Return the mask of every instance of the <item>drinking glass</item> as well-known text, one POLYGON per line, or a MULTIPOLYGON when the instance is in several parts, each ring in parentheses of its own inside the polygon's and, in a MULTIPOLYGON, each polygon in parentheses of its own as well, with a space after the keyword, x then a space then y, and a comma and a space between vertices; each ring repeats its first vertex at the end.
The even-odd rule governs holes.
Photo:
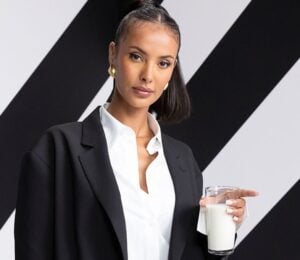
POLYGON ((235 198, 235 194, 234 191, 238 190, 238 188, 229 186, 210 186, 205 188, 206 203, 205 214, 206 224, 206 228, 208 243, 208 253, 216 255, 224 255, 224 256, 232 254, 234 250, 236 227, 236 225, 233 219, 232 215, 227 214, 226 210, 228 206, 226 204, 226 200, 235 198))

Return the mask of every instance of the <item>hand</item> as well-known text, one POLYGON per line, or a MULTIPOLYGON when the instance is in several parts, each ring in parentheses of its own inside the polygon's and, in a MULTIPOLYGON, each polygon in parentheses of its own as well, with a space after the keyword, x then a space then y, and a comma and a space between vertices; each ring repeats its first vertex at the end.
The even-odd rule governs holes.
POLYGON ((210 200, 214 199, 214 201, 225 201, 228 206, 227 211, 227 213, 233 216, 233 220, 238 224, 239 224, 243 223, 246 206, 246 201, 243 197, 253 197, 258 195, 258 192, 257 192, 253 190, 241 189, 237 189, 239 190, 229 191, 219 195, 216 197, 202 197, 200 201, 200 206, 205 207, 208 202, 209 204, 210 200))

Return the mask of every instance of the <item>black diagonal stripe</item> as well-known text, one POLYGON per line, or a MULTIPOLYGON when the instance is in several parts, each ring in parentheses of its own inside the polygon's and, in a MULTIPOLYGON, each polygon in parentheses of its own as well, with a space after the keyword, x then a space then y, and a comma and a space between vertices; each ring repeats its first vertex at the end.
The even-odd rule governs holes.
MULTIPOLYGON (((300 217, 299 205, 300 191, 300 182, 298 181, 290 190, 250 233, 244 241, 239 245, 230 259, 233 260, 241 260, 239 259, 248 260, 261 260, 270 259, 274 260, 293 259, 299 259, 299 253, 300 229, 299 221, 300 217)), ((255 215, 255 212, 251 213, 255 215)))
POLYGON ((0 162, 0 226, 1 228, 14 208, 16 199, 19 161, 24 151, 32 145, 45 129, 52 125, 64 122, 77 120, 107 78, 107 50, 108 42, 112 39, 118 16, 118 1, 89 1, 76 17, 72 23, 26 83, 1 116, 0 121, 0 147, 1 151, 0 162))
POLYGON ((206 167, 258 106, 294 64, 300 56, 300 36, 299 32, 300 24, 300 2, 291 0, 286 1, 276 0, 254 0, 250 4, 193 77, 188 84, 193 106, 193 112, 191 118, 178 126, 165 128, 168 133, 180 138, 191 145, 202 170, 206 167))

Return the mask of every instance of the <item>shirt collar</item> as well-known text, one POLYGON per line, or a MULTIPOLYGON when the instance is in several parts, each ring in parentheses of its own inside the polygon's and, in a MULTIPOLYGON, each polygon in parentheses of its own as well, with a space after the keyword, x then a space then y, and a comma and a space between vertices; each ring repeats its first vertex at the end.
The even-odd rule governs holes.
MULTIPOLYGON (((110 114, 107 110, 109 103, 105 103, 104 105, 100 107, 100 120, 104 130, 107 141, 108 146, 109 150, 117 141, 119 137, 130 136, 135 138, 135 132, 129 127, 122 123, 110 114)), ((161 131, 160 127, 154 115, 148 113, 148 123, 150 128, 154 134, 153 138, 149 142, 146 148, 149 154, 153 154, 157 152, 162 148, 161 131)))

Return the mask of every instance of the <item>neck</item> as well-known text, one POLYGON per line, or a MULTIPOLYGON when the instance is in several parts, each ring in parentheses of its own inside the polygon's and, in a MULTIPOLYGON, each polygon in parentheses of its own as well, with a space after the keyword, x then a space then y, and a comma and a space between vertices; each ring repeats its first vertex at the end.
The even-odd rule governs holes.
POLYGON ((122 102, 114 102, 114 100, 112 100, 112 101, 107 109, 109 113, 121 122, 131 128, 135 132, 137 137, 147 136, 151 134, 152 132, 149 127, 148 124, 148 108, 135 108, 126 104, 122 102))

